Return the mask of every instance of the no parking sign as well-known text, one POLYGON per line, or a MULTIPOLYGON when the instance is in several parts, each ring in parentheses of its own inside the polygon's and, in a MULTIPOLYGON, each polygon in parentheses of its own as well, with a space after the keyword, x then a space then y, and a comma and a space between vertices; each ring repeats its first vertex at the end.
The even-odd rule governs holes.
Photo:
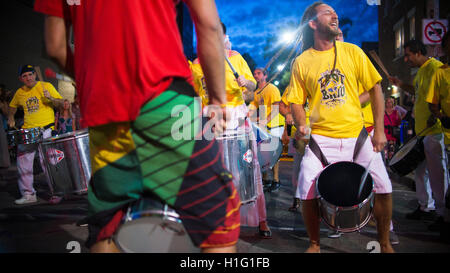
POLYGON ((423 29, 423 35, 422 40, 424 44, 433 45, 442 43, 442 39, 445 34, 448 30, 448 21, 444 19, 434 20, 436 19, 423 19, 422 23, 423 29))

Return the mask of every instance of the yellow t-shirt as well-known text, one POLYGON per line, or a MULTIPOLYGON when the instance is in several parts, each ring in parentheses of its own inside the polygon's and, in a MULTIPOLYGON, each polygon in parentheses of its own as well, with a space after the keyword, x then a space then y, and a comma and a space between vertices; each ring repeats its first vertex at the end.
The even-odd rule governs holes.
MULTIPOLYGON (((431 79, 435 73, 442 64, 441 62, 433 58, 430 58, 420 67, 414 79, 413 84, 415 91, 415 102, 414 106, 415 124, 415 130, 417 134, 423 131, 427 126, 427 122, 428 118, 432 115, 429 109, 428 103, 426 102, 426 98, 431 83, 431 79)), ((438 124, 434 126, 432 130, 420 135, 440 134, 442 131, 439 119, 438 124)))
MULTIPOLYGON (((254 99, 249 106, 250 109, 259 109, 260 113, 264 113, 268 121, 267 126, 271 128, 277 127, 285 125, 285 119, 279 112, 279 108, 273 108, 279 113, 273 119, 269 120, 272 112, 272 106, 273 104, 281 101, 281 97, 279 89, 273 84, 269 83, 267 86, 262 89, 258 88, 254 93, 254 99), (264 105, 266 107, 260 107, 264 105)), ((260 118, 261 121, 261 115, 260 118)))
POLYGON ((371 104, 370 102, 362 106, 362 112, 364 123, 365 128, 367 128, 373 126, 374 126, 373 112, 372 111, 371 104))
MULTIPOLYGON (((225 72, 226 86, 225 85, 227 100, 227 107, 235 107, 246 103, 243 98, 243 91, 246 89, 243 87, 239 87, 235 77, 229 65, 224 61, 225 68, 225 72)), ((202 99, 203 106, 208 104, 208 93, 202 69, 198 59, 195 59, 191 66, 191 70, 193 74, 194 83, 194 87, 196 91, 202 99)), ((239 53, 235 51, 230 52, 229 60, 238 74, 244 76, 248 80, 252 81, 256 86, 256 81, 253 77, 253 75, 248 65, 243 57, 239 53)))
MULTIPOLYGON (((306 126, 310 126, 310 120, 309 122, 310 113, 308 105, 307 107, 306 105, 304 109, 305 111, 306 126)), ((290 107, 290 103, 288 102, 287 97, 288 94, 287 89, 283 94, 281 98, 281 101, 286 105, 289 107, 290 107)), ((295 126, 292 126, 290 137, 293 138, 295 137, 296 130, 297 130, 295 126)))
MULTIPOLYGON (((431 79, 428 91, 426 98, 425 97, 426 102, 436 104, 440 104, 441 109, 446 116, 450 116, 450 68, 447 64, 438 69, 431 79)), ((450 144, 450 130, 442 127, 445 137, 445 144, 448 145, 450 144)))
POLYGON ((53 98, 63 99, 59 93, 58 93, 51 83, 38 81, 34 87, 30 89, 28 87, 24 86, 18 89, 9 105, 14 108, 22 107, 24 110, 24 124, 21 128, 25 129, 39 127, 43 127, 51 123, 54 123, 55 116, 51 102, 44 96, 43 91, 43 85, 53 98))
POLYGON ((335 138, 357 138, 363 126, 362 111, 359 99, 359 89, 357 85, 361 84, 362 90, 369 90, 382 79, 377 71, 366 55, 358 46, 348 43, 336 41, 337 59, 334 75, 330 77, 335 57, 334 48, 324 51, 320 51, 310 48, 297 57, 293 65, 290 83, 288 87, 288 102, 298 104, 304 104, 307 98, 309 100, 310 118, 312 133, 335 138), (329 76, 330 80, 326 81, 329 76))

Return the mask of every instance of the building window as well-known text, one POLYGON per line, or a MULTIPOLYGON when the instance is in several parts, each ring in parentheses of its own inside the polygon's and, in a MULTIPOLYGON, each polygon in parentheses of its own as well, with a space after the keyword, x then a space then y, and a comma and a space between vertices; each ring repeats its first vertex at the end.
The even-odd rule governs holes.
POLYGON ((404 53, 403 44, 404 46, 404 32, 403 19, 402 19, 397 23, 395 24, 393 30, 394 30, 395 48, 395 57, 402 57, 404 53))
POLYGON ((416 38, 415 31, 415 16, 411 16, 413 17, 409 18, 409 36, 411 40, 416 38))
POLYGON ((416 9, 415 7, 409 11, 407 15, 407 16, 409 23, 409 40, 416 39, 416 26, 415 28, 416 21, 415 12, 416 14, 416 9))

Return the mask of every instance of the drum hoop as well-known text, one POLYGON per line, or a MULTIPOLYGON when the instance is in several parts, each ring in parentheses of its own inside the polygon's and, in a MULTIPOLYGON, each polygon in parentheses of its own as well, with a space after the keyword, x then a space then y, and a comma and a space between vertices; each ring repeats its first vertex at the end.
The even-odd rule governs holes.
POLYGON ((147 217, 157 216, 160 218, 174 222, 180 223, 183 222, 179 218, 179 214, 178 214, 174 211, 166 211, 157 209, 153 210, 147 210, 135 212, 131 212, 131 207, 125 216, 124 223, 135 220, 140 218, 147 217))
POLYGON ((351 206, 338 206, 333 204, 329 202, 325 199, 319 194, 318 197, 319 200, 327 205, 327 207, 331 207, 334 208, 335 211, 348 211, 353 210, 356 208, 361 208, 367 204, 367 203, 373 199, 375 194, 373 190, 372 190, 368 197, 361 202, 355 205, 351 206))
POLYGON ((57 137, 52 137, 44 139, 43 138, 40 142, 45 145, 46 144, 52 144, 56 143, 65 142, 69 140, 73 140, 83 138, 87 136, 89 137, 89 135, 88 133, 84 133, 81 135, 77 135, 62 137, 63 138, 57 137))

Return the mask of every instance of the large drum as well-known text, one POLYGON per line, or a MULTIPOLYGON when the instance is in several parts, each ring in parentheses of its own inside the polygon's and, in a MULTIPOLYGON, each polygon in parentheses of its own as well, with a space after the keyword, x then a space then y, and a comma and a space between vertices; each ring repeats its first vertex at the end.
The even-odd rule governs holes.
POLYGON ((177 213, 166 205, 159 201, 148 198, 143 198, 128 207, 127 213, 124 217, 120 226, 114 236, 114 240, 119 249, 123 252, 130 253, 167 253, 171 252, 178 253, 186 253, 199 252, 199 248, 195 247, 187 233, 177 213))
POLYGON ((316 187, 319 197, 319 205, 322 218, 327 226, 334 230, 342 232, 352 232, 362 229, 368 222, 372 214, 374 197, 373 188, 373 181, 369 172, 360 196, 358 199, 358 193, 360 182, 365 171, 365 168, 358 164, 351 162, 337 162, 326 167, 320 174, 316 182, 316 187))
POLYGON ((22 129, 9 131, 7 133, 8 145, 10 146, 14 146, 22 144, 28 144, 37 143, 41 140, 42 134, 42 130, 39 126, 35 128, 22 129))
POLYGON ((273 168, 280 158, 283 150, 282 142, 280 138, 272 135, 266 131, 257 126, 255 123, 251 123, 254 135, 256 139, 257 143, 257 153, 260 166, 263 173, 273 168))
POLYGON ((423 137, 417 136, 409 141, 396 152, 389 162, 390 169, 399 175, 404 176, 408 174, 412 171, 415 170, 422 161, 425 160, 424 146, 423 141, 423 137))
POLYGON ((91 169, 89 149, 89 137, 87 129, 85 129, 56 136, 44 139, 39 144, 39 149, 40 155, 44 158, 45 166, 48 176, 50 190, 53 195, 66 195, 74 193, 87 193, 88 185, 91 175, 91 169))
POLYGON ((222 143, 223 151, 223 160, 226 167, 232 174, 234 184, 239 193, 241 202, 243 204, 252 202, 256 200, 257 196, 254 178, 253 156, 255 151, 253 151, 249 134, 247 134, 243 131, 237 131, 225 134, 216 138, 217 140, 222 143))

